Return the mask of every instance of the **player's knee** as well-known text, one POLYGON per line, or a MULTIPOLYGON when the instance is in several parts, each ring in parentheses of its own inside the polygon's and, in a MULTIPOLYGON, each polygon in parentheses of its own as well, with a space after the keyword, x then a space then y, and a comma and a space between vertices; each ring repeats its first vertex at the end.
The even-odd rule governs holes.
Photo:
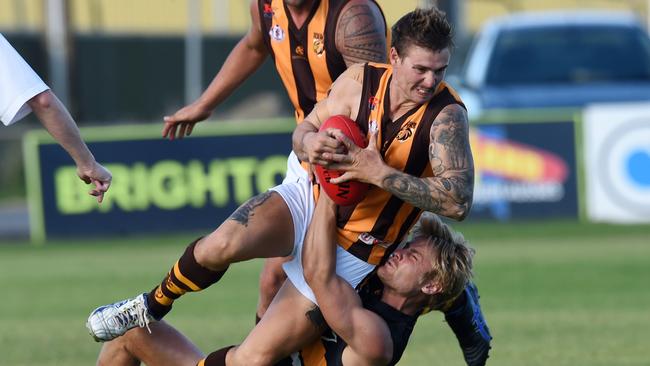
POLYGON ((279 273, 263 271, 260 276, 259 287, 259 299, 257 309, 257 316, 262 317, 270 305, 286 278, 284 272, 279 273))
POLYGON ((369 347, 363 352, 366 359, 371 360, 371 364, 388 364, 391 360, 393 356, 393 347, 387 345, 383 347, 369 347))
POLYGON ((222 270, 235 261, 238 253, 238 242, 229 235, 215 235, 213 234, 203 238, 197 243, 194 252, 195 259, 200 265, 211 270, 222 270))
POLYGON ((143 328, 135 328, 128 331, 122 336, 115 339, 110 342, 117 342, 115 345, 123 349, 130 354, 135 354, 136 348, 141 344, 147 341, 146 338, 150 336, 147 329, 143 328))
POLYGON ((260 279, 259 283, 260 287, 260 294, 268 298, 272 299, 278 291, 286 279, 286 275, 280 266, 279 270, 264 270, 260 275, 260 279))
POLYGON ((136 347, 136 341, 134 341, 134 331, 130 331, 123 336, 115 339, 109 342, 104 343, 96 363, 97 366, 109 366, 118 363, 121 365, 138 365, 140 364, 135 355, 133 348, 136 347))

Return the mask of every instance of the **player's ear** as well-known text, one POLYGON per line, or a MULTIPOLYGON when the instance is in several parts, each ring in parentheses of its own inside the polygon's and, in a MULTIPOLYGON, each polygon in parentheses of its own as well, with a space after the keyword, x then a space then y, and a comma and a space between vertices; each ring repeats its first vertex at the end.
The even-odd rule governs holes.
POLYGON ((428 281, 422 286, 421 290, 424 294, 429 295, 433 295, 442 292, 442 288, 437 281, 431 280, 429 281, 428 281))
POLYGON ((391 47, 390 51, 389 52, 389 60, 392 66, 393 65, 394 65, 399 61, 400 57, 395 47, 391 47))

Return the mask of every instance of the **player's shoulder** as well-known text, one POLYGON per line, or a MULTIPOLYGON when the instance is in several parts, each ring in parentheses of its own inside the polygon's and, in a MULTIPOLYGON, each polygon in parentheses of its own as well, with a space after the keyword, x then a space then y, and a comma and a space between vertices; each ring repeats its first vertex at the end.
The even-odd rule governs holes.
POLYGON ((339 24, 343 18, 350 19, 365 19, 366 26, 373 23, 381 24, 386 27, 384 14, 378 3, 372 0, 351 0, 347 1, 344 1, 340 8, 338 18, 339 24), (372 18, 375 22, 368 23, 372 18))
POLYGON ((437 86, 435 94, 437 98, 444 98, 448 99, 448 105, 443 108, 442 112, 449 111, 466 111, 466 107, 459 94, 452 86, 445 81, 443 81, 437 86))
POLYGON ((378 3, 372 0, 351 0, 347 1, 343 1, 339 8, 337 23, 340 25, 343 21, 348 27, 352 24, 359 24, 366 28, 370 27, 378 28, 374 30, 378 30, 385 31, 386 25, 384 14, 378 3))
POLYGON ((449 125, 468 125, 468 119, 467 112, 464 105, 456 103, 450 103, 444 106, 440 112, 436 117, 432 129, 440 125, 444 126, 449 125))
POLYGON ((345 1, 343 5, 342 10, 349 9, 355 7, 361 6, 370 7, 370 8, 379 10, 380 8, 376 1, 370 0, 347 0, 349 1, 345 1))
POLYGON ((363 82, 363 77, 366 64, 362 63, 358 63, 350 66, 341 74, 337 80, 348 80, 356 82, 360 84, 363 82))

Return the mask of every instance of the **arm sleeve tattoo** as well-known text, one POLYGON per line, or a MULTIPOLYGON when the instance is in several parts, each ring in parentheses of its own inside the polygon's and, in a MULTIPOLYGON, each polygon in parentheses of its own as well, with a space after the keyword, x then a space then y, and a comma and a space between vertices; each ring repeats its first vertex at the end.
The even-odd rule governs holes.
POLYGON ((386 34, 386 30, 384 21, 380 11, 374 4, 370 5, 363 5, 353 4, 345 7, 339 16, 336 32, 336 45, 342 55, 347 66, 357 63, 370 62, 386 62, 387 58, 386 34))
POLYGON ((384 180, 384 185, 387 190, 401 199, 417 207, 454 219, 461 220, 465 218, 469 212, 473 195, 474 173, 473 160, 469 143, 469 135, 467 119, 464 110, 458 105, 447 106, 438 116, 431 127, 430 135, 429 158, 433 173, 433 177, 423 178, 415 177, 401 172, 388 175, 384 180))

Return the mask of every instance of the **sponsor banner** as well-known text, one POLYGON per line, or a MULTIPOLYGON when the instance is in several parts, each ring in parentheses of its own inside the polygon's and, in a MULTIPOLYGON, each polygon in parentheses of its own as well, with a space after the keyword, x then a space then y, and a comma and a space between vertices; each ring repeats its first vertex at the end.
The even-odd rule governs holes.
MULTIPOLYGON (((95 236, 159 232, 202 231, 214 229, 248 198, 280 183, 285 173, 294 121, 215 123, 202 125, 191 137, 173 142, 161 139, 159 125, 101 127, 82 129, 83 135, 98 161, 107 166, 114 175, 113 184, 101 205, 87 194, 89 187, 76 177, 75 167, 67 154, 43 131, 33 131, 26 136, 24 147, 32 239, 38 242, 50 237, 95 236)), ((470 137, 476 168, 476 183, 471 219, 491 218, 501 220, 526 218, 577 217, 577 203, 573 122, 540 122, 485 124, 472 128, 470 137)))
POLYGON ((612 104, 594 105, 586 108, 583 115, 584 133, 584 150, 586 170, 586 204, 588 218, 593 221, 623 223, 650 223, 650 103, 626 103, 624 104, 612 104))
POLYGON ((209 230, 215 228, 247 199, 282 182, 286 169, 286 160, 291 144, 291 132, 296 122, 270 123, 248 123, 218 125, 205 133, 198 133, 204 125, 190 137, 170 142, 161 138, 159 126, 118 126, 81 130, 88 144, 98 160, 113 172, 113 182, 101 205, 87 194, 90 188, 77 178, 75 166, 64 150, 37 130, 28 137, 25 144, 32 236, 37 241, 52 237, 58 237, 209 230))
POLYGON ((532 218, 577 217, 578 209, 575 151, 575 141, 574 122, 561 122, 508 123, 481 125, 471 130, 470 137, 476 170, 476 176, 473 207, 470 215, 471 219, 491 218, 501 220, 532 218))

